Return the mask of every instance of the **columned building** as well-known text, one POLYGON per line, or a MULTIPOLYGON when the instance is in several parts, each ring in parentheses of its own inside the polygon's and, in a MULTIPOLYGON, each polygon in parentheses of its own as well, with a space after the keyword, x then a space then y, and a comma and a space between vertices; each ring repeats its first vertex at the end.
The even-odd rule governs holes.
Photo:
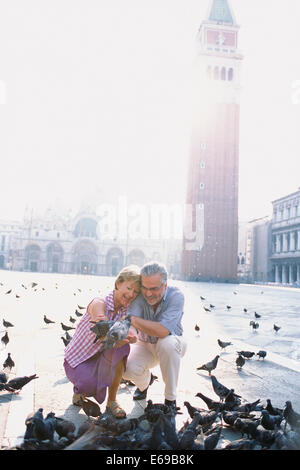
POLYGON ((183 240, 182 269, 183 277, 188 280, 204 280, 237 282, 238 230, 238 186, 239 140, 240 72, 242 57, 238 49, 238 26, 228 0, 210 0, 207 18, 201 24, 197 37, 197 56, 195 61, 194 82, 194 91, 191 144, 186 201, 187 212, 183 240))
POLYGON ((279 284, 300 285, 300 187, 298 191, 276 200, 272 202, 273 206, 272 233, 272 252, 271 256, 272 270, 272 281, 279 284))

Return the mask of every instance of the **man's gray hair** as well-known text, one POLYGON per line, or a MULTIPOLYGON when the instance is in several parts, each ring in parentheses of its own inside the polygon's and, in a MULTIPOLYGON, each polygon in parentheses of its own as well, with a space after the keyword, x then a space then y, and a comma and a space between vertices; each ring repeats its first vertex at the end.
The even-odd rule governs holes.
POLYGON ((151 276, 156 274, 160 274, 162 277, 162 281, 166 282, 168 277, 168 273, 166 268, 164 264, 157 262, 151 261, 145 264, 144 264, 140 271, 141 276, 151 276))

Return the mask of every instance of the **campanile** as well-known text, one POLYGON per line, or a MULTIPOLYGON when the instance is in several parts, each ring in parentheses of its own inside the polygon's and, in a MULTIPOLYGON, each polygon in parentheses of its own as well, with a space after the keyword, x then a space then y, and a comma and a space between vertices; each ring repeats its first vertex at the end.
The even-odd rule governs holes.
POLYGON ((238 230, 238 198, 239 134, 240 69, 242 57, 238 49, 238 26, 228 0, 211 0, 206 19, 202 22, 197 35, 193 79, 193 106, 191 139, 186 201, 186 214, 182 258, 182 272, 185 279, 190 280, 233 282, 237 280, 238 230))

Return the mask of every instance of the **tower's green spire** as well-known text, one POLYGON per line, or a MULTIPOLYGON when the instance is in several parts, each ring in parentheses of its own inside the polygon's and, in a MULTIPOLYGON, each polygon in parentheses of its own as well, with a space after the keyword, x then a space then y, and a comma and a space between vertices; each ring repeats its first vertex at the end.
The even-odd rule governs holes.
POLYGON ((234 24, 234 19, 230 8, 228 4, 227 0, 213 0, 211 8, 209 14, 209 21, 212 21, 220 23, 234 24))

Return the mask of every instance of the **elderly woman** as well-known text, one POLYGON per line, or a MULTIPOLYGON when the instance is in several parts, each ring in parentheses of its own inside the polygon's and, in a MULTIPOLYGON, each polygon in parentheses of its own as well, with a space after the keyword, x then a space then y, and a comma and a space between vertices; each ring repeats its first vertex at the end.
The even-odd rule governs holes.
POLYGON ((135 328, 130 327, 127 338, 117 343, 110 349, 103 350, 103 344, 99 340, 94 343, 95 333, 91 331, 91 321, 97 322, 101 320, 120 320, 126 316, 127 309, 132 301, 136 298, 140 291, 140 269, 136 266, 127 266, 118 275, 115 282, 115 289, 104 298, 95 298, 90 302, 84 315, 80 321, 70 342, 65 349, 65 357, 64 366, 66 375, 74 386, 73 404, 80 406, 82 396, 93 396, 99 404, 104 402, 108 387, 108 396, 106 410, 111 413, 117 418, 125 418, 126 414, 116 400, 117 391, 126 367, 127 358, 130 350, 130 344, 137 342, 137 333, 135 328))

